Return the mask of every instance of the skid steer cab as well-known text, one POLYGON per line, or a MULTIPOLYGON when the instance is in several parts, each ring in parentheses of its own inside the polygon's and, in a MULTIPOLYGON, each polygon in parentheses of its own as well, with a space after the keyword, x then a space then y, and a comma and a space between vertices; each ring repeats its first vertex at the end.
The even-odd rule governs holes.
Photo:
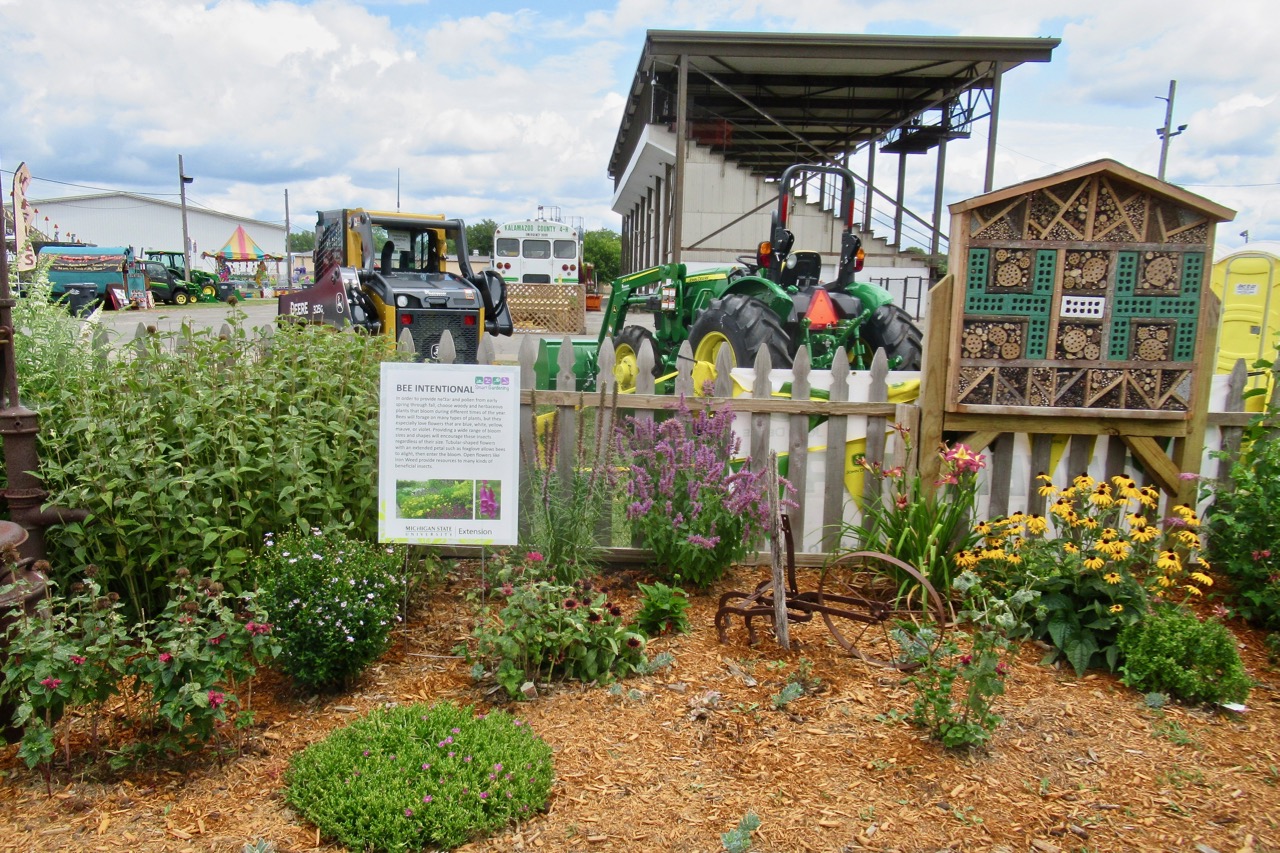
POLYGON ((316 284, 303 291, 278 297, 278 314, 302 322, 326 323, 340 327, 351 326, 398 341, 408 332, 418 361, 437 361, 442 333, 448 329, 454 342, 457 363, 476 363, 479 340, 484 333, 509 336, 515 331, 502 278, 493 270, 471 270, 464 222, 435 215, 345 209, 318 212, 314 258, 316 284))

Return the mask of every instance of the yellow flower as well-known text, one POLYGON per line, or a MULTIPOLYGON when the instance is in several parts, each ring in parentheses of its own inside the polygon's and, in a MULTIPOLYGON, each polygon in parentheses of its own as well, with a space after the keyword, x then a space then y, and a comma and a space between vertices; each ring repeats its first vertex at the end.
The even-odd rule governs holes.
POLYGON ((1198 596, 1202 595, 1201 590, 1196 587, 1189 584, 1184 587, 1191 595, 1198 596))
POLYGON ((1139 492, 1135 481, 1130 477, 1123 475, 1116 475, 1111 479, 1121 497, 1127 499, 1135 498, 1139 496, 1139 492))
POLYGON ((1130 537, 1133 541, 1141 543, 1150 542, 1159 535, 1159 530, 1154 527, 1144 527, 1135 529, 1130 532, 1130 537))
POLYGON ((1005 560, 1007 556, 1003 550, 999 548, 984 548, 980 553, 980 558, 983 560, 995 560, 1000 561, 1005 560))
POLYGON ((1144 507, 1153 508, 1157 506, 1159 498, 1159 491, 1153 487, 1149 486, 1143 486, 1139 494, 1139 499, 1144 507))
POLYGON ((1045 483, 1052 483, 1052 479, 1050 475, 1044 472, 1040 472, 1034 479, 1039 480, 1045 483))
POLYGON ((1061 518, 1065 519, 1074 514, 1071 502, 1065 498, 1059 498, 1050 508, 1051 513, 1061 518))
POLYGON ((1205 572, 1209 571, 1211 567, 1209 563, 1205 560, 1203 558, 1197 557, 1192 564, 1198 567, 1201 571, 1205 572))
POLYGON ((1121 583, 1123 579, 1121 575, 1115 572, 1112 572, 1105 575, 1103 579, 1109 584, 1115 585, 1121 583))
POLYGON ((1165 576, 1159 576, 1157 580, 1158 585, 1165 588, 1176 585, 1176 581, 1165 576))
POLYGON ((1103 529, 1100 534, 1101 541, 1106 542, 1110 542, 1116 540, 1119 536, 1118 532, 1115 528, 1109 527, 1103 529))
POLYGON ((1213 580, 1211 577, 1200 572, 1192 572, 1189 578, 1203 586, 1213 586, 1213 580))
POLYGON ((1097 482, 1085 472, 1073 478, 1073 486, 1082 492, 1091 491, 1093 490, 1097 482))
POLYGON ((1095 519, 1091 517, 1086 516, 1078 518, 1077 526, 1081 526, 1087 529, 1091 530, 1095 529, 1099 526, 1099 522, 1095 519))
POLYGON ((1124 606, 1120 604, 1114 604, 1109 607, 1109 612, 1113 614, 1117 614, 1123 612, 1124 606))
POLYGON ((978 534, 984 536, 989 536, 992 531, 992 524, 988 521, 981 521, 975 526, 974 531, 978 534))
POLYGON ((1101 556, 1092 556, 1085 559, 1083 562, 1084 568, 1091 570, 1097 570, 1102 568, 1106 562, 1101 556))
POLYGON ((1125 520, 1126 520, 1132 530, 1141 530, 1146 528, 1148 524, 1146 517, 1134 513, 1126 516, 1125 520))
POLYGON ((1011 565, 1020 565, 1023 563, 1023 559, 1021 555, 1014 553, 1006 554, 1006 561, 1011 565))
POLYGON ((1095 505, 1101 508, 1108 508, 1114 505, 1115 501, 1112 495, 1110 487, 1107 484, 1103 483, 1098 485, 1096 489, 1090 496, 1090 501, 1095 505))
POLYGON ((1156 564, 1159 569, 1168 571, 1177 570, 1181 570, 1182 566, 1177 553, 1171 550, 1163 550, 1158 557, 1156 564))
POLYGON ((1195 549, 1200 547, 1200 541, 1198 535, 1193 531, 1184 529, 1177 532, 1177 537, 1187 547, 1195 549))
POLYGON ((1038 495, 1047 497, 1053 495, 1056 490, 1051 484, 1038 486, 1038 495))
POLYGON ((954 562, 957 567, 963 570, 971 569, 977 566, 979 562, 978 555, 971 551, 967 550, 962 550, 955 555, 954 562))
POLYGON ((1027 518, 1026 525, 1028 533, 1035 535, 1044 534, 1047 530, 1047 519, 1039 515, 1031 515, 1027 518))
POLYGON ((1063 543, 1063 549, 1065 553, 1070 554, 1075 554, 1079 552, 1079 548, 1075 544, 1070 542, 1063 543))

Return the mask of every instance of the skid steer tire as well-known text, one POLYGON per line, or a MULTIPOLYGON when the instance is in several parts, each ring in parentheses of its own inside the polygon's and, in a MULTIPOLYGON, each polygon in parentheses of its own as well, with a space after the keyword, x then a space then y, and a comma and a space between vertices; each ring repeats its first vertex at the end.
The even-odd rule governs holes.
POLYGON ((643 344, 647 339, 651 346, 654 359, 652 374, 656 378, 662 375, 662 347, 651 331, 641 326, 630 325, 624 327, 618 335, 613 338, 615 353, 615 374, 620 392, 634 392, 637 384, 639 354, 643 344))
POLYGON ((691 327, 689 337, 696 361, 715 362, 719 349, 727 345, 732 355, 733 367, 752 367, 761 348, 767 348, 771 359, 771 366, 776 369, 791 368, 792 362, 788 336, 779 318, 761 301, 743 294, 731 294, 714 300, 696 316, 691 327))
POLYGON ((920 370, 922 363, 922 332, 903 309, 896 305, 885 305, 878 308, 862 327, 862 336, 872 356, 879 349, 883 349, 891 364, 895 358, 900 359, 893 369, 902 370, 920 370))

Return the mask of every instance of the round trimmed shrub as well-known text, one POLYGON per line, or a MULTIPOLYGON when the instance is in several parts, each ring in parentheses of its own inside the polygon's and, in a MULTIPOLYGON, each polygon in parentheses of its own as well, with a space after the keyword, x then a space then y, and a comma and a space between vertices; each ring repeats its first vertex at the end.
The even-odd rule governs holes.
POLYGON ((404 584, 397 578, 404 558, 399 550, 352 539, 340 531, 311 530, 308 534, 292 530, 276 540, 269 535, 255 567, 262 584, 260 601, 272 623, 283 650, 275 662, 278 669, 312 690, 344 686, 384 652, 398 615, 404 584))
POLYGON ((1188 703, 1243 702, 1253 684, 1243 668, 1234 636, 1217 620, 1201 621, 1195 614, 1177 607, 1163 607, 1155 610, 1144 619, 1125 628, 1116 640, 1123 661, 1120 670, 1124 684, 1146 693, 1162 692, 1188 703))
POLYGON ((477 714, 473 708, 443 703, 432 706, 416 705, 374 712, 294 756, 286 776, 286 800, 318 828, 323 836, 356 851, 391 851, 454 848, 474 837, 530 816, 547 805, 554 774, 551 748, 522 721, 501 710, 477 714))

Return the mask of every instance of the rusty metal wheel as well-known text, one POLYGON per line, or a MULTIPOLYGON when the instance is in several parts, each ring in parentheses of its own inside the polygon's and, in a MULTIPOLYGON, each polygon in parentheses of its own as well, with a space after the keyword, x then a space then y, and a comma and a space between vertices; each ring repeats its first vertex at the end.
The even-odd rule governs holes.
POLYGON ((915 669, 921 656, 936 651, 941 644, 950 615, 950 609, 933 586, 918 570, 904 562, 882 552, 860 551, 841 556, 823 570, 816 598, 824 620, 835 641, 849 653, 871 664, 903 670, 915 669), (909 654, 892 634, 899 627, 915 646, 909 654))

